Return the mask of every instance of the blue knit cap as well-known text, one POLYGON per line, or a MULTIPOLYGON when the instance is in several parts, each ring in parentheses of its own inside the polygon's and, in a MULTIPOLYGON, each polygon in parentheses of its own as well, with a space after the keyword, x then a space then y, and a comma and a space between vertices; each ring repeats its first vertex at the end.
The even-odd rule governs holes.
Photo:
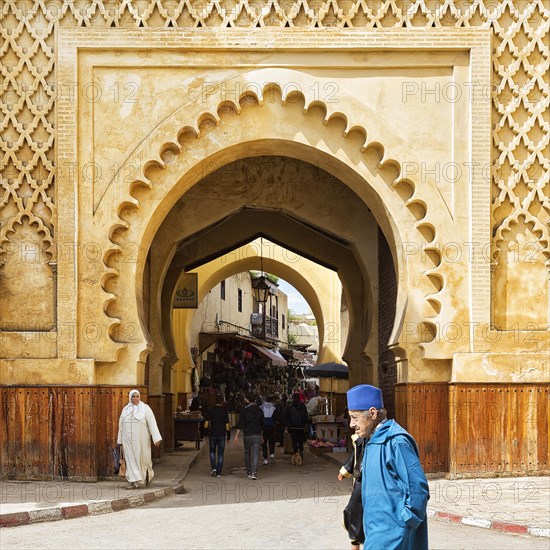
POLYGON ((348 410, 359 410, 364 411, 373 407, 377 409, 381 409, 384 407, 383 402, 382 393, 380 389, 370 385, 364 384, 355 386, 348 391, 347 394, 348 410))

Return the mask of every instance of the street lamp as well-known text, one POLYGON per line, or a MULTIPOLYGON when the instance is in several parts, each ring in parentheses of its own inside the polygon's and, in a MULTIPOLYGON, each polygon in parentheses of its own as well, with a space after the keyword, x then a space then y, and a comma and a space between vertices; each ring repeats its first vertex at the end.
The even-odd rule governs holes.
POLYGON ((263 238, 261 238, 261 251, 260 255, 261 269, 261 276, 253 282, 253 288, 254 296, 257 302, 262 304, 262 336, 264 340, 266 336, 266 304, 268 299, 269 293, 270 288, 266 281, 266 277, 264 276, 263 265, 263 238))
POLYGON ((266 284, 266 279, 264 275, 262 275, 257 279, 255 280, 253 286, 254 296, 257 302, 264 304, 268 301, 269 287, 267 283, 266 284))

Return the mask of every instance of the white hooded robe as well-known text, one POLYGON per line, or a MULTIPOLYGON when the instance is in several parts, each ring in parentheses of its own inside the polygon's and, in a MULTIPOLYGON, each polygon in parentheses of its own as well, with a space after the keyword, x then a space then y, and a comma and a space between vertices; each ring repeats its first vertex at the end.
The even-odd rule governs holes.
POLYGON ((126 478, 128 482, 145 483, 147 479, 151 481, 154 476, 151 454, 151 437, 155 444, 162 439, 153 412, 148 405, 140 401, 138 406, 134 406, 131 402, 131 395, 139 391, 133 390, 129 394, 130 402, 122 411, 119 421, 119 429, 117 443, 122 444, 124 456, 126 463, 126 478))

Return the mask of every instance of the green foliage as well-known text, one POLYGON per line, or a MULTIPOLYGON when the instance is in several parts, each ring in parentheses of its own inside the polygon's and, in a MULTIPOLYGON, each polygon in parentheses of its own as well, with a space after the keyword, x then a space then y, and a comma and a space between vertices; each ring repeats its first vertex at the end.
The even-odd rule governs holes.
POLYGON ((301 318, 291 309, 288 309, 288 322, 291 323, 295 323, 300 322, 301 318))
MULTIPOLYGON (((274 284, 278 286, 279 277, 272 274, 266 273, 265 272, 265 277, 274 284)), ((252 278, 256 278, 260 277, 261 273, 260 271, 251 270, 249 271, 250 273, 252 278)))
POLYGON ((289 333, 288 336, 287 340, 289 345, 293 345, 298 343, 299 338, 297 334, 293 334, 289 333))

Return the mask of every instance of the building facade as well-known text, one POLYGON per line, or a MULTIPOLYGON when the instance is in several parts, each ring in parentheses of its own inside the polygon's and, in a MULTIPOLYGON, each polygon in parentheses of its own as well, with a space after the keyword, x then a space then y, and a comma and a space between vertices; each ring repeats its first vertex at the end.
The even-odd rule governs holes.
MULTIPOLYGON (((425 469, 456 474, 548 472, 550 339, 549 244, 549 6, 542 0, 449 0, 444 2, 385 0, 195 3, 188 0, 4 1, 0 7, 2 71, 1 209, 0 213, 1 440, 2 475, 17 477, 92 479, 109 474, 109 458, 119 413, 132 386, 141 389, 163 423, 169 426, 173 407, 169 373, 177 358, 169 352, 172 318, 169 307, 178 276, 262 235, 338 273, 348 309, 348 334, 343 355, 350 367, 350 384, 383 380, 386 397, 395 400, 396 417, 418 440, 425 469)), ((291 255, 282 269, 293 270, 291 255)))

